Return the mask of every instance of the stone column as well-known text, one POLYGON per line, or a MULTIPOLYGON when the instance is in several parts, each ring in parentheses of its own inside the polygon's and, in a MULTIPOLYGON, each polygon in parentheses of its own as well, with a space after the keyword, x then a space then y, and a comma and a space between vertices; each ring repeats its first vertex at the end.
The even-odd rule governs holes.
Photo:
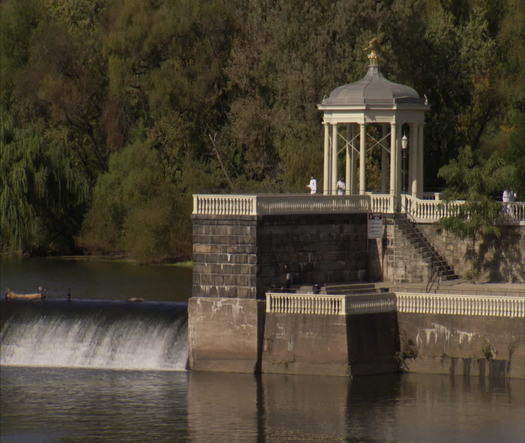
POLYGON ((388 130, 387 126, 383 124, 381 127, 382 129, 382 141, 380 146, 381 152, 381 193, 386 194, 388 190, 388 171, 389 167, 388 158, 388 153, 384 145, 386 142, 386 138, 388 134, 388 130))
POLYGON ((324 129, 324 164, 323 187, 323 194, 328 195, 329 184, 330 158, 330 146, 329 123, 323 123, 324 129))
POLYGON ((417 190, 418 176, 417 178, 418 170, 418 125, 413 122, 410 126, 409 154, 409 183, 408 192, 414 197, 416 197, 418 192, 417 190))
POLYGON ((364 123, 359 125, 360 129, 360 162, 359 185, 359 194, 364 195, 366 191, 366 177, 365 173, 366 155, 366 127, 364 123))
POLYGON ((355 145, 356 128, 354 123, 353 125, 352 123, 351 132, 352 141, 351 146, 351 184, 350 193, 355 195, 357 192, 357 153, 355 145))
POLYGON ((338 141, 337 130, 338 132, 337 124, 332 125, 332 156, 331 185, 330 194, 336 194, 336 189, 338 169, 338 141))
POLYGON ((419 124, 418 137, 417 173, 417 195, 420 199, 423 197, 424 187, 424 124, 419 124))
POLYGON ((390 195, 396 195, 397 186, 396 182, 397 176, 397 170, 396 172, 397 164, 397 160, 396 158, 397 150, 396 146, 397 142, 397 127, 395 123, 391 123, 390 146, 390 195))
POLYGON ((402 185, 402 164, 401 140, 403 135, 402 132, 402 125, 396 125, 396 162, 395 166, 396 176, 396 195, 401 195, 402 185))
POLYGON ((351 143, 352 135, 352 129, 350 125, 347 125, 347 140, 346 145, 345 168, 345 183, 346 185, 345 194, 350 194, 350 184, 352 177, 352 159, 351 155, 352 147, 351 143))

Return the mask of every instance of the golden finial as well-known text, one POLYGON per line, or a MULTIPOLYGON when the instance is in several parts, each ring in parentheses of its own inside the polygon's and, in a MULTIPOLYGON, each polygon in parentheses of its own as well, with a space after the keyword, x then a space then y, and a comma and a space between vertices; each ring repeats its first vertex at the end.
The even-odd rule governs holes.
POLYGON ((368 55, 370 66, 378 66, 378 57, 377 53, 379 46, 379 38, 375 37, 369 41, 367 48, 363 49, 366 51, 371 51, 368 55))

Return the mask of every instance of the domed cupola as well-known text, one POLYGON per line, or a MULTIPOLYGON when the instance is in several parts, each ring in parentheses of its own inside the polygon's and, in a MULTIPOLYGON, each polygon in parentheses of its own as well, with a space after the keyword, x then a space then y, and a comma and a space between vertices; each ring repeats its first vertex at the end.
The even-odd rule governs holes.
POLYGON ((370 65, 367 73, 364 78, 356 82, 340 86, 333 90, 328 97, 323 100, 321 104, 326 105, 352 106, 359 105, 393 105, 401 103, 406 103, 423 104, 424 102, 416 91, 411 87, 389 81, 381 73, 378 65, 370 65))
POLYGON ((375 39, 370 42, 371 52, 368 57, 370 62, 366 75, 360 80, 356 82, 340 86, 333 90, 328 97, 324 98, 320 106, 345 106, 376 105, 415 104, 424 104, 424 101, 414 89, 408 86, 392 82, 385 78, 380 71, 376 50, 377 46, 377 40, 375 39))

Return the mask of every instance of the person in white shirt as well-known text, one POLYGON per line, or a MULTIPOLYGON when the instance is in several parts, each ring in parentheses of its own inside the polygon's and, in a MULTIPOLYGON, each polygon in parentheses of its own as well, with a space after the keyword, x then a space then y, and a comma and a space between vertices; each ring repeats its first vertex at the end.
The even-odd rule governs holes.
POLYGON ((336 186, 337 194, 338 195, 344 195, 345 191, 346 188, 345 183, 341 177, 337 182, 336 186))
POLYGON ((317 191, 317 182, 316 180, 312 175, 309 183, 306 187, 310 189, 310 193, 314 195, 317 191))
POLYGON ((511 190, 505 189, 503 192, 502 196, 503 208, 503 213, 509 215, 511 215, 512 209, 511 211, 511 206, 508 204, 513 201, 514 201, 514 194, 511 190))

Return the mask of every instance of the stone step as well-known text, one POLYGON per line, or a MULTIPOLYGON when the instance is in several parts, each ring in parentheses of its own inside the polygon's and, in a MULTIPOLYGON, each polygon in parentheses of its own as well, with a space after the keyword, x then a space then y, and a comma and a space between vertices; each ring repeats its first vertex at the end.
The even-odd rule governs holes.
POLYGON ((325 290, 327 294, 368 294, 382 292, 381 290, 376 288, 374 284, 366 283, 343 283, 341 284, 330 284, 325 286, 325 290))

